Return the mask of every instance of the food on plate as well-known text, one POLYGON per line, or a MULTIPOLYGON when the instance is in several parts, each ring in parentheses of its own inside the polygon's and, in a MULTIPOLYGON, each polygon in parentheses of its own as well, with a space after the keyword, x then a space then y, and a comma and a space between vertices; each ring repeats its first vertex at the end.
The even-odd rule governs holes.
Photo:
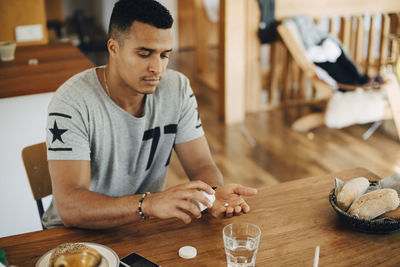
POLYGON ((337 203, 339 207, 340 208, 345 211, 349 208, 353 201, 360 195, 364 194, 367 190, 369 186, 369 182, 367 178, 363 177, 358 177, 360 178, 355 178, 345 183, 341 190, 338 192, 337 197, 337 203))
POLYGON ((393 189, 388 188, 384 189, 380 189, 367 193, 356 199, 347 212, 351 215, 354 215, 360 218, 369 220, 375 218, 384 213, 389 211, 394 210, 399 207, 399 200, 398 193, 393 189))
POLYGON ((52 252, 50 259, 50 267, 94 267, 99 266, 100 262, 101 262, 102 258, 101 254, 95 249, 87 245, 80 243, 63 243, 55 248, 52 252))

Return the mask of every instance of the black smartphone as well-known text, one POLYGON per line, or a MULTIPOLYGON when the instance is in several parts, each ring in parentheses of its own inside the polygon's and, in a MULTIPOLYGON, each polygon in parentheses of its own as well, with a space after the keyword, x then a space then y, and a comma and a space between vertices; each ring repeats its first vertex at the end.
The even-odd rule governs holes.
POLYGON ((119 267, 128 267, 126 266, 133 267, 160 267, 161 265, 156 264, 153 262, 135 253, 132 253, 127 256, 121 259, 120 258, 120 263, 119 267))

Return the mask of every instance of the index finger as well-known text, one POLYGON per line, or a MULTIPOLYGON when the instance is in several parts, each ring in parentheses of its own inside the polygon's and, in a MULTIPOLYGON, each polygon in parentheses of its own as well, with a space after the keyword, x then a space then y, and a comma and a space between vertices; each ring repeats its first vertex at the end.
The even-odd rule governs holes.
POLYGON ((215 192, 212 188, 211 186, 204 182, 200 180, 194 180, 196 181, 192 181, 184 185, 188 189, 193 189, 202 190, 208 193, 209 194, 215 194, 215 192))
POLYGON ((258 191, 255 188, 247 187, 237 184, 235 188, 234 189, 234 193, 245 196, 251 196, 256 195, 258 191))

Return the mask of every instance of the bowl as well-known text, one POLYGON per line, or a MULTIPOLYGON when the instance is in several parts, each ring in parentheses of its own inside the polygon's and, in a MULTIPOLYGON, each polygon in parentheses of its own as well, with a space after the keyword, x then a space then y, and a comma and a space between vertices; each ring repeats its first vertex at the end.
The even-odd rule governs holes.
MULTIPOLYGON (((337 204, 335 192, 334 188, 329 195, 329 201, 334 210, 338 214, 340 219, 347 225, 356 230, 362 232, 376 234, 388 234, 400 231, 400 221, 389 218, 380 218, 369 220, 363 219, 349 214, 338 207, 337 204)), ((376 181, 370 181, 370 185, 376 184, 376 181)))

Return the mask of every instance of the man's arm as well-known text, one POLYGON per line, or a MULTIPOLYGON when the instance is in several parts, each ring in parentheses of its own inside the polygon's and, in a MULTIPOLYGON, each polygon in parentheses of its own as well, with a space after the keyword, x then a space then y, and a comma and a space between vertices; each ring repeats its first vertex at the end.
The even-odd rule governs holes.
POLYGON ((85 228, 105 228, 112 227, 135 221, 140 219, 140 215, 136 212, 138 200, 141 197, 138 195, 115 198, 89 191, 90 179, 90 161, 78 160, 74 161, 60 160, 49 160, 49 170, 51 175, 54 200, 59 214, 65 226, 75 226, 85 228))
POLYGON ((200 180, 210 185, 215 186, 223 186, 223 178, 221 173, 213 160, 205 135, 194 140, 184 143, 175 145, 175 150, 180 161, 184 169, 190 180, 200 180))
MULTIPOLYGON (((98 229, 109 228, 140 220, 141 218, 137 211, 138 203, 141 195, 136 195, 121 197, 110 197, 97 193, 89 191, 90 179, 90 161, 79 161, 49 160, 49 170, 51 175, 53 192, 53 196, 59 215, 65 226, 98 229)), ((191 220, 190 214, 197 218, 202 217, 199 208, 190 200, 196 200, 211 208, 211 204, 208 200, 199 190, 203 190, 211 194, 215 193, 209 185, 200 181, 196 181, 176 186, 163 192, 147 195, 142 203, 142 210, 145 216, 154 216, 160 218, 177 218, 188 224, 191 220)))
POLYGON ((229 184, 223 185, 223 177, 212 158, 205 135, 194 140, 184 143, 175 145, 175 149, 186 173, 191 180, 200 180, 210 185, 214 185, 218 186, 215 196, 216 196, 216 200, 210 211, 213 216, 218 218, 225 217, 230 217, 234 215, 239 215, 243 212, 247 213, 251 209, 241 196, 252 196, 257 194, 257 189, 246 187, 236 184, 229 184))

